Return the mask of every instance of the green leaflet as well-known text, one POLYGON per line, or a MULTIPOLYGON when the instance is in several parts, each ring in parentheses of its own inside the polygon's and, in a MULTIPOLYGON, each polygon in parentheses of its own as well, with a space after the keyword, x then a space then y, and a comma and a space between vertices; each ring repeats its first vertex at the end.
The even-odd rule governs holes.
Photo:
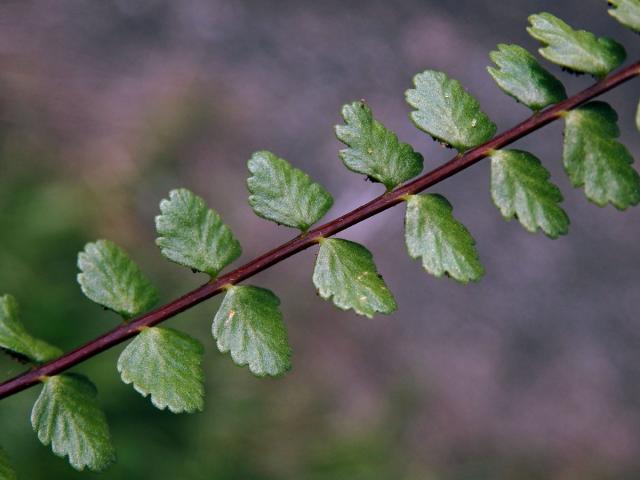
POLYGON ((566 123, 563 154, 564 167, 574 186, 584 186, 586 197, 600 207, 610 203, 621 210, 640 202, 640 178, 632 166, 633 158, 625 146, 616 140, 620 133, 617 124, 617 114, 607 103, 595 101, 587 104, 566 113, 564 118, 566 123))
POLYGON ((11 295, 0 296, 0 349, 6 350, 8 353, 16 356, 20 359, 27 359, 34 362, 46 362, 58 357, 63 353, 60 349, 30 335, 25 328, 20 320, 18 304, 15 298, 11 295))
POLYGON ((479 280, 484 275, 484 270, 479 261, 474 239, 465 227, 453 217, 451 204, 442 196, 437 194, 413 195, 408 197, 405 221, 405 239, 409 254, 413 258, 422 257, 422 263, 425 270, 437 277, 447 274, 453 278, 463 283, 479 280))
POLYGON ((51 444, 53 452, 60 457, 68 456, 70 464, 77 470, 82 470, 86 467, 94 471, 102 471, 115 461, 115 454, 105 416, 96 401, 97 391, 95 387, 86 377, 75 374, 63 374, 45 379, 44 386, 33 407, 31 418, 32 425, 40 440, 45 445, 51 444))
POLYGON ((493 200, 506 220, 516 217, 526 230, 533 233, 539 228, 550 238, 555 238, 568 232, 569 218, 559 204, 563 200, 562 195, 558 187, 549 181, 550 175, 538 158, 527 152, 516 150, 498 150, 491 155, 491 193, 493 200))
POLYGON ((174 413, 202 411, 204 403, 204 376, 202 364, 204 350, 200 342, 183 333, 173 329, 153 327, 142 330, 123 351, 118 360, 117 367, 123 381, 128 384, 133 384, 134 389, 144 396, 150 395, 152 404, 160 409, 168 408, 174 413))
POLYGON ((334 305, 343 310, 353 309, 357 313, 371 318, 377 312, 388 314, 396 310, 397 306, 394 297, 377 271, 371 252, 363 246, 357 243, 341 239, 325 238, 320 241, 320 247, 313 275, 313 281, 321 297, 325 299, 332 299, 334 305))
POLYGON ((247 185, 250 192, 249 202, 255 213, 261 217, 274 222, 304 231, 323 217, 333 204, 333 198, 320 184, 314 183, 306 173, 294 167, 285 160, 267 151, 260 151, 254 153, 248 163, 248 168, 252 175, 247 181, 247 185))
POLYGON ((336 125, 335 130, 338 139, 350 148, 340 150, 339 155, 346 167, 355 172, 364 174, 371 178, 380 182, 389 190, 419 174, 423 167, 423 159, 422 155, 414 151, 410 145, 399 141, 397 135, 374 118, 370 107, 364 101, 357 101, 350 104, 344 105, 341 112, 346 125, 336 125))
POLYGON ((16 474, 10 463, 8 458, 3 450, 0 446, 0 480, 16 480, 17 478, 16 474))
POLYGON ((608 2, 611 7, 608 11, 610 15, 617 19, 619 22, 637 32, 640 32, 640 0, 608 0, 608 2))
POLYGON ((291 368, 290 360, 291 352, 288 342, 286 329, 279 309, 280 299, 269 290, 252 286, 232 286, 228 290, 213 322, 212 333, 217 342, 217 346, 222 353, 230 352, 233 361, 239 366, 248 365, 251 372, 258 376, 273 376, 282 375, 291 368))
POLYGON ((583 30, 574 30, 563 21, 551 14, 545 12, 540 14, 530 15, 529 20, 531 27, 526 28, 530 35, 538 40, 546 46, 540 49, 539 53, 548 60, 575 72, 589 73, 597 77, 603 77, 616 68, 624 61, 626 55, 625 48, 610 38, 604 37, 597 38, 594 34, 583 30))
POLYGON ((537 62, 535 58, 525 49, 517 45, 498 44, 498 50, 490 52, 491 59, 499 68, 488 67, 489 72, 501 89, 518 101, 536 111, 544 108, 549 105, 560 102, 566 98, 566 92, 563 84, 537 62))
POLYGON ((405 94, 407 102, 417 110, 411 112, 410 117, 417 127, 439 140, 462 152, 485 142, 492 138, 496 131, 496 126, 480 109, 479 103, 470 94, 465 91, 460 82, 449 78, 442 72, 428 70, 414 76, 413 82, 416 88, 407 90, 405 94))
POLYGON ((240 256, 241 252, 241 247, 231 231, 222 221, 221 217, 213 210, 208 208, 204 200, 186 189, 176 189, 169 192, 169 199, 162 200, 160 204, 161 215, 155 217, 156 227, 159 236, 156 240, 156 244, 161 248, 161 253, 170 260, 194 270, 204 272, 215 278, 222 269, 240 256))
POLYGON ((78 266, 81 272, 77 278, 83 292, 89 299, 119 314, 128 319, 136 316, 150 309, 158 301, 158 294, 154 286, 148 281, 139 268, 119 246, 109 240, 99 240, 85 246, 84 251, 78 254, 78 266))

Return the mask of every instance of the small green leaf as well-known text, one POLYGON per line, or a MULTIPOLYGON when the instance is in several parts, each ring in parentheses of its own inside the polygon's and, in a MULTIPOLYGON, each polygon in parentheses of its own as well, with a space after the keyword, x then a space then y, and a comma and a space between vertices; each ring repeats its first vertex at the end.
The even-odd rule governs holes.
POLYGON ((558 187, 549 181, 550 175, 538 158, 527 152, 516 150, 498 150, 491 155, 491 192, 493 200, 505 219, 517 218, 527 231, 534 233, 539 228, 551 238, 555 238, 568 232, 569 218, 559 204, 563 200, 562 195, 558 187))
POLYGON ((345 165, 349 170, 366 175, 370 178, 383 183, 388 191, 419 174, 423 167, 423 156, 415 151, 409 144, 399 142, 397 135, 374 118, 370 107, 364 101, 357 101, 350 104, 344 105, 341 113, 346 125, 337 125, 335 129, 337 138, 350 148, 340 150, 339 155, 345 165))
POLYGON ((413 195, 408 197, 405 221, 405 239, 409 254, 413 258, 422 257, 422 263, 425 270, 437 277, 447 274, 458 281, 465 283, 479 280, 484 273, 475 246, 475 241, 467 229, 453 217, 451 204, 442 196, 437 194, 413 195))
POLYGON ((169 192, 169 199, 162 200, 160 204, 161 215, 155 218, 157 232, 160 236, 156 239, 156 243, 161 249, 161 253, 170 260, 194 270, 204 272, 215 278, 222 269, 240 256, 241 252, 241 247, 231 231, 222 221, 221 217, 213 210, 208 208, 204 200, 186 189, 176 189, 169 192))
POLYGON ((139 268, 119 246, 109 240, 99 240, 85 246, 84 251, 78 254, 78 266, 81 272, 77 278, 84 294, 93 301, 119 314, 128 319, 136 316, 150 309, 158 301, 158 295, 156 290, 143 274, 139 268))
POLYGON ((604 206, 609 203, 622 210, 640 202, 640 178, 632 166, 633 158, 625 146, 616 140, 620 133, 617 124, 617 113, 605 102, 592 102, 565 113, 566 126, 564 136, 564 147, 563 151, 564 167, 575 187, 584 186, 587 198, 599 206, 604 206))
POLYGON ((333 204, 333 198, 320 184, 314 183, 306 173, 294 167, 285 160, 267 151, 260 151, 253 154, 248 163, 248 168, 252 175, 247 181, 247 185, 250 192, 249 202, 255 213, 261 217, 274 222, 304 231, 323 217, 333 204))
POLYGON ((46 379, 41 393, 34 405, 31 416, 32 425, 40 441, 45 445, 51 444, 52 450, 57 456, 68 456, 70 464, 77 470, 82 470, 86 467, 94 471, 102 471, 115 461, 115 454, 105 416, 96 401, 97 391, 94 385, 84 376, 75 374, 63 374, 46 379))
POLYGON ((608 11, 610 15, 617 19, 619 22, 637 32, 640 32, 640 0, 608 0, 608 2, 611 7, 608 11))
POLYGON ((394 297, 377 271, 371 252, 363 246, 351 241, 340 239, 327 238, 321 240, 318 254, 313 275, 313 281, 321 297, 325 299, 332 299, 334 305, 343 310, 353 309, 357 313, 371 318, 377 312, 388 314, 396 310, 397 306, 394 297))
POLYGON ((603 77, 623 63, 626 56, 625 48, 610 38, 604 37, 597 38, 594 34, 583 30, 574 30, 562 20, 549 13, 543 13, 532 15, 528 18, 532 26, 527 28, 530 35, 540 41, 546 47, 539 49, 539 53, 548 60, 575 72, 589 73, 597 77, 603 77))
POLYGON ((405 94, 407 102, 417 110, 411 112, 410 117, 416 126, 436 139, 445 143, 462 152, 485 142, 492 138, 496 131, 496 125, 480 110, 480 106, 476 99, 466 92, 459 81, 449 78, 442 72, 428 70, 415 76, 413 81, 416 88, 407 90, 405 94))
POLYGON ((16 480, 17 478, 15 471, 11 465, 7 456, 2 448, 0 446, 0 480, 16 480))
POLYGON ((11 295, 0 296, 0 349, 6 350, 10 354, 17 356, 21 360, 25 360, 37 362, 46 362, 58 357, 63 353, 60 349, 30 335, 25 328, 20 320, 18 304, 15 298, 11 295))
POLYGON ((252 286, 232 286, 228 290, 213 322, 212 333, 217 342, 217 346, 222 353, 230 352, 233 361, 239 366, 248 365, 251 372, 258 376, 270 375, 275 376, 282 375, 291 368, 290 360, 291 352, 288 342, 286 330, 279 307, 280 301, 277 296, 268 290, 252 286))
POLYGON ((151 401, 158 409, 168 408, 174 413, 202 411, 204 403, 204 375, 202 367, 203 348, 200 342, 181 332, 168 328, 153 327, 142 330, 125 349, 118 359, 117 368, 124 383, 133 385, 134 389, 144 396, 150 395, 151 401))
POLYGON ((488 67, 489 72, 501 89, 518 101, 536 111, 544 108, 549 105, 560 102, 566 98, 566 92, 563 84, 539 64, 535 58, 525 49, 517 45, 498 44, 498 50, 490 52, 491 59, 499 68, 488 67))

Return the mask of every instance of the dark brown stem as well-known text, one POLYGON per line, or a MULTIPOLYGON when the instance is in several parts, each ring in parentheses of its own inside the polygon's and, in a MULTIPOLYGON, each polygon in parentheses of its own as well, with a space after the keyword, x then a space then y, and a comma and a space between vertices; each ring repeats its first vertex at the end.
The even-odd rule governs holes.
POLYGON ((382 195, 336 219, 313 229, 266 253, 215 280, 201 286, 170 303, 119 326, 111 331, 52 361, 0 384, 0 399, 10 396, 38 383, 44 377, 58 374, 138 334, 142 328, 158 324, 178 314, 223 291, 225 285, 238 283, 315 244, 320 237, 328 237, 402 202, 405 196, 418 193, 485 158, 493 150, 500 149, 557 119, 564 113, 600 95, 640 74, 640 61, 620 70, 590 87, 551 107, 535 114, 521 123, 495 137, 490 141, 454 158, 448 162, 408 183, 382 195))

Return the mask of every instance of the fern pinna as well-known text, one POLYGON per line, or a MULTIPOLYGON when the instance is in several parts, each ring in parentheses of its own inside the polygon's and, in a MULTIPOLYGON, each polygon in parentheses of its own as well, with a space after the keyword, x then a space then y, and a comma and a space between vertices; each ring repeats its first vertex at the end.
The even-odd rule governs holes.
MULTIPOLYGON (((43 388, 32 409, 31 422, 39 440, 77 469, 105 470, 116 458, 105 415, 100 408, 95 385, 85 376, 65 371, 108 348, 132 338, 116 362, 121 378, 158 408, 177 413, 197 412, 205 407, 203 345, 183 332, 157 324, 219 293, 225 296, 217 312, 212 315, 212 336, 220 352, 229 353, 233 361, 258 376, 283 376, 291 367, 292 351, 276 294, 262 286, 243 283, 253 275, 311 246, 318 248, 312 279, 319 295, 341 309, 369 317, 396 310, 396 302, 366 246, 333 235, 399 203, 406 202, 405 237, 409 256, 419 260, 426 271, 438 277, 445 275, 461 283, 480 280, 484 272, 471 232, 455 218, 452 204, 439 193, 419 193, 485 158, 491 159, 490 194, 504 219, 517 219, 526 230, 556 238, 569 232, 569 217, 561 206, 562 196, 540 159, 528 152, 504 147, 558 118, 564 121, 563 165, 572 185, 583 188, 587 199, 599 206, 611 205, 621 210, 640 203, 640 178, 634 168, 632 155, 618 140, 617 114, 609 104, 591 99, 639 75, 640 62, 612 73, 625 60, 625 48, 613 40, 575 29, 548 12, 530 16, 528 32, 542 44, 539 55, 573 73, 590 74, 599 82, 569 98, 562 83, 519 45, 500 44, 490 55, 489 73, 504 92, 533 111, 533 116, 496 137, 496 126, 462 85, 442 72, 427 70, 416 75, 406 97, 412 122, 433 139, 459 152, 451 161, 421 176, 424 158, 374 117, 371 106, 359 100, 342 107, 342 122, 334 131, 345 147, 338 155, 347 168, 385 186, 385 194, 332 221, 313 228, 334 204, 330 192, 286 160, 267 150, 254 153, 248 163, 248 203, 259 217, 300 231, 297 237, 221 277, 219 273, 240 256, 241 245, 223 219, 197 195, 186 189, 174 189, 160 205, 160 214, 156 217, 157 245, 167 259, 210 277, 207 283, 165 306, 151 310, 158 300, 156 288, 121 247, 105 239, 87 244, 78 257, 78 282, 86 297, 122 317, 122 325, 68 354, 30 334, 20 319, 18 303, 11 295, 0 296, 0 348, 16 360, 30 365, 30 370, 0 385, 0 399, 39 383, 43 388)), ((622 24, 640 33, 640 0, 611 0, 609 13, 622 24)), ((17 478, 6 455, 0 447, 0 479, 17 478)), ((640 130, 640 104, 635 120, 640 130)))

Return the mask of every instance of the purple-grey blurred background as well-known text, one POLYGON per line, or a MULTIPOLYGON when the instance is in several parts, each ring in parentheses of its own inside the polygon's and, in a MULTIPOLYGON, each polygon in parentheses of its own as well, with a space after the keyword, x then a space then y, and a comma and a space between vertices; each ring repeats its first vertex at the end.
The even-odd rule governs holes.
MULTIPOLYGON (((255 217, 247 203, 246 162, 254 150, 269 149, 306 171, 330 190, 336 201, 328 217, 336 217, 384 191, 345 169, 336 155, 341 146, 332 133, 342 104, 364 97, 378 118, 423 154, 429 170, 453 156, 410 124, 403 94, 414 74, 427 68, 442 70, 464 84, 503 131, 529 115, 528 110, 500 92, 487 73, 488 54, 499 43, 518 43, 534 52, 538 44, 525 33, 527 15, 547 10, 573 25, 615 38, 626 46, 631 61, 639 58, 638 38, 606 13, 607 3, 599 0, 338 1, 128 0, 94 2, 0 1, 0 210, 0 293, 14 292, 23 306, 25 323, 68 350, 114 326, 118 321, 83 299, 74 280, 75 253, 87 241, 106 236, 125 246, 161 288, 164 302, 206 280, 163 260, 153 243, 153 220, 159 202, 171 188, 184 186, 205 197, 237 234, 245 250, 238 265, 294 236, 296 232, 255 217), (75 234, 48 248, 60 225, 75 234), (28 195, 14 191, 29 184, 28 195)), ((338 310, 317 297, 310 279, 315 251, 304 252, 251 280, 279 294, 294 351, 294 371, 280 380, 255 379, 217 352, 209 331, 218 298, 168 323, 198 336, 207 348, 208 410, 189 418, 157 412, 119 379, 114 366, 120 347, 77 368, 98 382, 121 462, 101 478, 490 479, 638 478, 640 471, 640 302, 639 210, 622 212, 589 204, 580 190, 571 188, 561 166, 562 127, 558 122, 515 144, 540 157, 565 195, 564 206, 572 221, 569 236, 554 241, 528 233, 516 222, 505 222, 489 198, 489 166, 485 161, 437 186, 475 237, 487 275, 480 283, 466 286, 431 277, 405 253, 402 205, 344 232, 341 236, 366 244, 400 305, 397 313, 371 320, 338 310)), ((37 443, 28 423, 29 406, 37 393, 34 389, 0 403, 0 443, 14 460, 21 478, 77 478, 72 470, 37 443)), ((602 97, 618 110, 623 141, 637 157, 640 138, 633 121, 640 89, 636 80, 602 97)), ((546 63, 572 94, 594 82, 590 77, 573 77, 546 63)), ((22 369, 2 360, 0 371, 6 379, 22 369)))

